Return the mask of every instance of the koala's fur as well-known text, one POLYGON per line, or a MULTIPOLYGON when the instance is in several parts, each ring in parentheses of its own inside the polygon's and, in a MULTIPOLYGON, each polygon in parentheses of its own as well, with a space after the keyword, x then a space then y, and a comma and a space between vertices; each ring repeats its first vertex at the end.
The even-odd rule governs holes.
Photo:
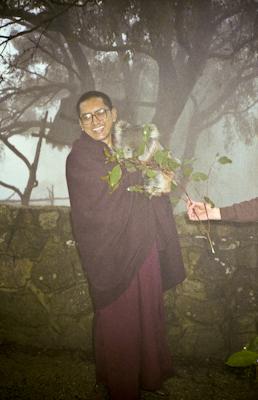
MULTIPOLYGON (((132 125, 125 121, 121 120, 116 123, 114 131, 114 144, 115 148, 123 150, 124 159, 128 159, 134 157, 135 153, 137 149, 141 144, 143 140, 143 126, 137 125, 132 125)), ((163 149, 162 145, 158 141, 160 134, 155 124, 149 124, 150 130, 150 136, 148 146, 145 146, 144 153, 137 158, 144 163, 150 161, 157 150, 163 149)), ((153 195, 159 195, 164 191, 167 184, 166 178, 165 178, 163 173, 158 169, 155 178, 149 178, 144 175, 144 189, 148 194, 153 195)))
MULTIPOLYGON (((127 159, 133 157, 135 152, 142 142, 143 138, 142 136, 143 126, 137 125, 132 125, 125 121, 121 120, 116 123, 114 131, 114 144, 116 148, 123 150, 124 156, 127 159)), ((145 151, 142 155, 138 157, 139 160, 145 162, 149 161, 157 150, 162 148, 158 140, 160 135, 156 125, 152 124, 149 124, 150 130, 150 134, 149 145, 145 147, 145 151)))

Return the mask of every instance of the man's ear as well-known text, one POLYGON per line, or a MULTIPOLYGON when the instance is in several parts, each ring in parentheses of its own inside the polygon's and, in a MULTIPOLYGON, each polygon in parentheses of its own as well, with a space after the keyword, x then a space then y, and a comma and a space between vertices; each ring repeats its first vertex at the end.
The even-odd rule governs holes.
POLYGON ((83 127, 83 125, 80 118, 79 119, 79 124, 82 130, 84 130, 83 127))
POLYGON ((116 122, 117 118, 117 111, 115 107, 113 107, 111 111, 111 114, 113 122, 116 122))

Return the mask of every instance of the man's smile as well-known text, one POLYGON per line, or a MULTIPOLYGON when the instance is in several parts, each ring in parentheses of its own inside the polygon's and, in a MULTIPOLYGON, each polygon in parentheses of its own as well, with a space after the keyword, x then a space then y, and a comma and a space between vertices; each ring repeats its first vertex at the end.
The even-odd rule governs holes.
POLYGON ((104 129, 104 125, 94 128, 92 128, 93 131, 99 133, 101 133, 104 129))

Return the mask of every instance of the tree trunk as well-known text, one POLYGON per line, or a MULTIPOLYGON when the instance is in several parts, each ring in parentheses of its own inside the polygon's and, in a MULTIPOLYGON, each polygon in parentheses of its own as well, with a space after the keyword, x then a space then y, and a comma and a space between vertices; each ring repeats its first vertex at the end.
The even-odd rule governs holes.
POLYGON ((179 86, 175 69, 171 55, 171 51, 166 48, 159 48, 156 54, 156 59, 158 63, 159 71, 159 83, 156 110, 153 121, 158 126, 161 133, 161 140, 164 146, 168 146, 169 142, 169 138, 177 120, 182 110, 182 105, 183 100, 180 96, 179 90, 179 86))
POLYGON ((46 112, 45 116, 42 121, 39 134, 39 137, 36 149, 34 160, 29 169, 29 176, 27 184, 23 194, 22 193, 21 200, 21 204, 24 206, 28 206, 29 204, 30 199, 32 191, 38 184, 36 177, 39 160, 41 149, 43 138, 45 135, 46 124, 47 120, 48 112, 46 112))

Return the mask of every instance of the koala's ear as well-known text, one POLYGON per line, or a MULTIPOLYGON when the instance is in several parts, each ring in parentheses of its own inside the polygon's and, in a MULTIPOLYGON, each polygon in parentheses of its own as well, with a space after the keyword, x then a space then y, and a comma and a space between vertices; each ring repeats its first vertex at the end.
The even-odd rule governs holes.
POLYGON ((115 107, 113 107, 111 111, 111 114, 113 122, 116 122, 117 118, 117 111, 115 107))

